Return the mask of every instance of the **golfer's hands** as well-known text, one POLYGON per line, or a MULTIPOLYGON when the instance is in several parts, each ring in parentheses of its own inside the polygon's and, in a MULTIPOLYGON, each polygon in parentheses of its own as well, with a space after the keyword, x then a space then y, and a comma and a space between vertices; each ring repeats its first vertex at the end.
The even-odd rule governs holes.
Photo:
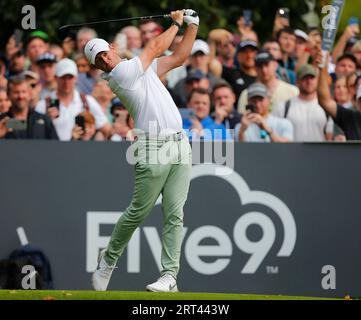
POLYGON ((176 10, 178 11, 173 11, 170 13, 172 20, 176 22, 180 25, 184 24, 183 23, 184 17, 183 19, 184 15, 184 11, 182 10, 176 10))
POLYGON ((191 9, 185 9, 184 12, 184 22, 188 25, 193 24, 197 26, 199 26, 199 18, 197 12, 191 9), (194 14, 196 14, 196 16, 191 16, 194 14))

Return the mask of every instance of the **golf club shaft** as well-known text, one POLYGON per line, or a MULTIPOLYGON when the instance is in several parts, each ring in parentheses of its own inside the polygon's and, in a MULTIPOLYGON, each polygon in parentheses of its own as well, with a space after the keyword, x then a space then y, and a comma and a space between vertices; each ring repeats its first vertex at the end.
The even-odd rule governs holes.
POLYGON ((147 20, 163 18, 168 18, 171 16, 167 14, 163 15, 159 15, 149 16, 138 17, 124 18, 107 20, 97 21, 80 23, 76 24, 71 24, 65 25, 59 28, 59 30, 62 29, 73 27, 78 27, 92 25, 100 24, 104 23, 119 22, 129 21, 140 20, 147 20))
POLYGON ((85 26, 93 25, 105 23, 130 21, 141 20, 143 20, 161 19, 162 18, 167 19, 171 18, 171 14, 164 14, 162 15, 145 16, 137 17, 123 18, 107 20, 88 22, 81 23, 75 24, 70 24, 59 27, 59 31, 69 28, 85 26))

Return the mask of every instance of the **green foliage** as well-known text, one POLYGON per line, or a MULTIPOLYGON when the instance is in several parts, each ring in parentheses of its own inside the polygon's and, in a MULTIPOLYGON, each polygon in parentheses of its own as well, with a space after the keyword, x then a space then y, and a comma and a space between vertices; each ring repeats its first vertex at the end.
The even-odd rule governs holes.
MULTIPOLYGON (((226 1, 218 0, 163 0, 155 1, 133 0, 107 0, 103 1, 93 0, 34 1, 28 0, 1 0, 0 7, 2 26, 0 37, 3 45, 15 28, 20 28, 22 16, 21 9, 23 5, 30 4, 35 6, 37 15, 37 28, 42 29, 48 33, 54 42, 59 42, 57 35, 57 30, 61 25, 88 21, 165 13, 178 8, 193 8, 199 13, 201 21, 199 35, 204 38, 212 28, 222 27, 234 32, 237 30, 236 23, 244 8, 253 10, 253 18, 255 29, 262 40, 271 35, 273 22, 276 10, 280 7, 289 7, 291 11, 291 24, 295 27, 305 27, 300 15, 307 13, 307 7, 303 0, 260 0, 256 1, 248 0, 241 1, 237 0, 226 1)), ((96 29, 101 37, 109 38, 116 34, 125 24, 111 23, 97 26, 96 29)), ((361 19, 360 0, 348 0, 342 24, 349 19, 345 15, 358 14, 361 19)), ((330 3, 332 1, 318 0, 318 12, 321 12, 321 5, 330 3)), ((166 27, 170 21, 160 21, 166 27)))

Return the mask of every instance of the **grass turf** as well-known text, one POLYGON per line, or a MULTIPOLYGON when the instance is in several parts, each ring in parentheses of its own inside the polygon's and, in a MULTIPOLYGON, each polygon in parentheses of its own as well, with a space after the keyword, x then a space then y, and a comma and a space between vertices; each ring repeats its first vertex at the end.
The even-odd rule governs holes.
POLYGON ((329 300, 324 298, 307 297, 285 296, 255 295, 230 294, 194 293, 161 293, 139 292, 128 292, 116 291, 99 292, 91 291, 70 291, 50 290, 46 291, 38 290, 0 290, 0 300, 329 300))

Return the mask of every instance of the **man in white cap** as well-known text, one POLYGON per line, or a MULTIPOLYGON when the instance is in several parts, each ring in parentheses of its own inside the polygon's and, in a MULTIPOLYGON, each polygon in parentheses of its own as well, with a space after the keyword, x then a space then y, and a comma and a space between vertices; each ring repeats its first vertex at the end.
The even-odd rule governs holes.
POLYGON ((114 47, 101 39, 94 39, 88 42, 85 47, 85 54, 90 62, 98 69, 105 71, 103 78, 108 80, 111 88, 124 104, 135 121, 136 135, 136 141, 133 145, 133 150, 139 151, 135 167, 135 187, 132 201, 130 205, 121 216, 113 232, 107 248, 100 253, 97 270, 93 274, 92 281, 93 289, 101 291, 106 290, 113 270, 119 257, 120 257, 136 229, 152 210, 158 198, 162 193, 163 217, 162 247, 161 262, 162 267, 160 279, 146 287, 147 291, 166 292, 178 292, 176 280, 179 269, 179 263, 183 233, 183 207, 187 198, 189 186, 191 166, 191 150, 188 139, 182 129, 182 120, 179 112, 169 93, 159 78, 174 68, 183 64, 189 55, 197 33, 199 23, 199 19, 194 10, 188 10, 171 12, 173 23, 167 30, 147 43, 140 56, 127 60, 122 60, 117 54, 114 47), (159 57, 171 45, 183 22, 188 24, 182 41, 172 55, 159 57), (169 151, 172 156, 164 161, 165 151, 169 151))
POLYGON ((109 136, 112 129, 98 102, 91 96, 79 93, 75 88, 77 78, 78 74, 77 67, 74 61, 66 58, 59 61, 56 66, 56 72, 57 90, 54 92, 47 98, 39 102, 36 107, 36 111, 43 113, 47 113, 52 119, 60 140, 65 141, 71 140, 72 136, 72 131, 75 125, 75 119, 77 115, 83 111, 90 111, 95 118, 96 124, 96 129, 102 132, 107 137, 109 136))

